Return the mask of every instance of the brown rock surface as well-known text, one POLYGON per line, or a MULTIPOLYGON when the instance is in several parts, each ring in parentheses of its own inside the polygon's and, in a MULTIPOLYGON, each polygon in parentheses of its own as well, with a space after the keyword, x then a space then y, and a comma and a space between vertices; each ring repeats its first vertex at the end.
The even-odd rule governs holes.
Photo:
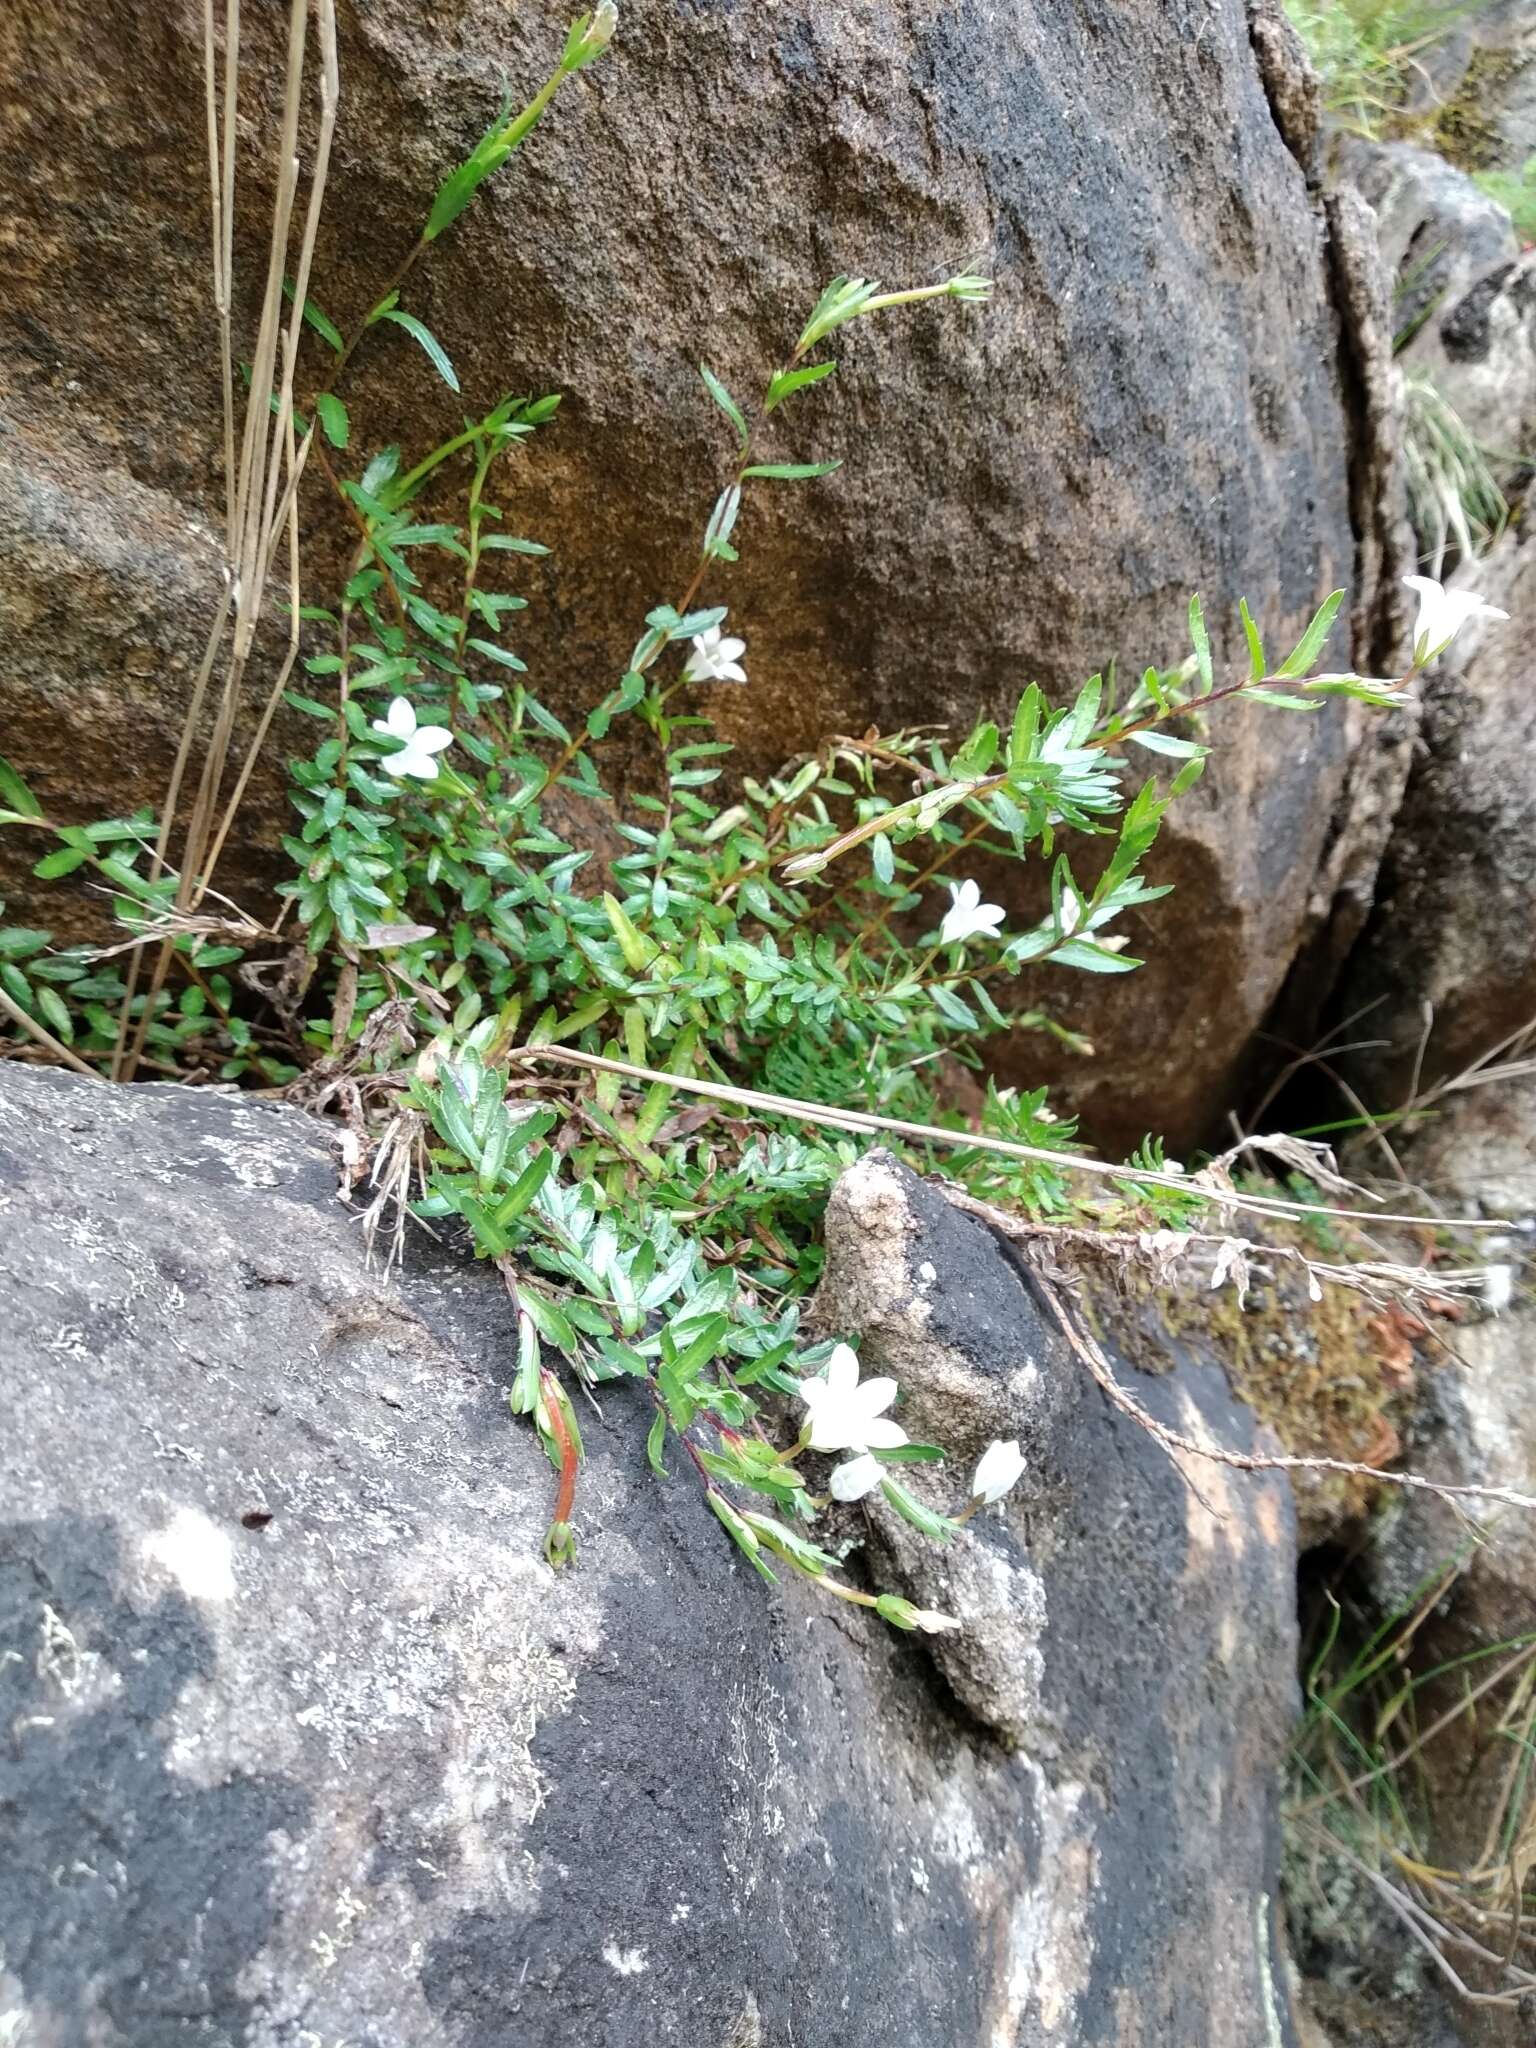
MULTIPOLYGON (((752 687, 724 712, 750 763, 775 762, 829 730, 996 713, 1032 675, 1061 692, 1114 658, 1129 670, 1181 656, 1188 592, 1202 589, 1226 655, 1241 593, 1278 643, 1356 566, 1350 502, 1373 458, 1352 368, 1342 369, 1322 214, 1275 115, 1305 155, 1307 90, 1274 7, 1259 7, 1261 67, 1241 0, 1119 0, 1027 11, 913 0, 805 10, 633 0, 612 53, 563 94, 544 129, 413 278, 405 303, 438 332, 475 407, 511 388, 567 391, 560 419, 502 496, 557 555, 534 574, 525 655, 556 706, 589 702, 619 669, 644 609, 677 588, 726 451, 694 366, 705 355, 731 385, 751 389, 833 271, 921 281, 967 264, 996 274, 992 309, 938 308, 850 332, 837 385, 813 396, 776 456, 848 456, 841 476, 748 505, 741 566, 719 585, 750 644, 752 687)), ((0 21, 0 148, 12 209, 3 370, 0 724, 49 805, 76 815, 156 801, 218 576, 206 536, 219 508, 216 359, 207 288, 200 15, 192 0, 14 0, 0 21)), ((1097 1135, 1119 1143, 1154 1125, 1183 1143, 1216 1113, 1315 912, 1307 903, 1337 826, 1353 740, 1342 714, 1288 727, 1240 711, 1217 725, 1221 759, 1159 854, 1160 878, 1180 885, 1130 935, 1152 964, 1128 986, 1072 983, 1062 1010, 1101 1047, 1098 1067, 1071 1076, 1097 1135)), ((344 324, 359 316, 408 246, 436 184, 494 114, 504 80, 523 93, 546 73, 566 17, 549 3, 512 13, 498 0, 349 0, 341 9, 343 106, 314 290, 344 324)), ((450 432, 459 412, 410 340, 394 329, 371 338, 348 392, 358 449, 450 432)), ((283 820, 280 734, 221 883, 239 897, 259 894, 283 820)), ((280 8, 247 9, 242 141, 270 156, 280 8)), ((242 185, 238 246, 247 291, 258 272, 265 164, 242 185)), ((0 894, 33 915, 21 853, 0 844, 0 894)), ((327 547, 316 538, 310 595, 322 596, 327 547)), ((1050 1064, 1029 1040, 1020 1073, 1050 1064)))

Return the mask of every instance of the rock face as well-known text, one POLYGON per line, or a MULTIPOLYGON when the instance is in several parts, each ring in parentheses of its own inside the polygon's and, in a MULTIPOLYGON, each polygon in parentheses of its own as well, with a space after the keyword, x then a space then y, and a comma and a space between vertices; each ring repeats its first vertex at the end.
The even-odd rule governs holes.
POLYGON ((1380 874, 1376 907, 1339 994, 1339 1014, 1364 1011, 1366 1036, 1386 1042, 1353 1056, 1352 1072, 1372 1108, 1398 1108, 1416 1072, 1425 1084, 1456 1073, 1536 1018, 1536 961, 1530 940, 1536 913, 1536 749, 1519 621, 1536 606, 1536 550, 1512 533, 1462 578, 1510 613, 1513 624, 1476 621, 1443 657, 1425 686, 1421 741, 1380 874), (1433 1006, 1433 1025, 1420 1060, 1425 1001, 1433 1006))
POLYGON ((1339 172, 1362 193, 1374 210, 1384 266, 1397 285, 1393 316, 1399 332, 1447 314, 1475 282, 1518 257, 1521 248, 1508 212, 1465 173, 1433 151, 1402 142, 1374 143, 1347 137, 1337 148, 1339 172))
MULTIPOLYGON (((1245 593, 1274 644, 1288 642, 1325 592, 1356 577, 1356 504, 1382 466, 1348 342, 1341 342, 1323 211, 1307 182, 1316 102, 1276 0, 1116 0, 1001 12, 977 0, 784 11, 629 0, 613 52, 564 95, 526 153, 434 251, 406 296, 454 358, 465 396, 451 401, 405 333, 377 329, 349 387, 355 456, 392 440, 416 453, 508 389, 564 389, 560 423, 516 469, 502 499, 557 555, 523 582, 535 602, 522 651, 556 707, 589 704, 618 672, 646 608, 679 590, 728 449, 694 367, 702 354, 741 392, 757 389, 822 282, 838 269, 905 282, 968 263, 996 273, 991 309, 934 308, 848 333, 843 372, 769 452, 849 458, 838 478, 748 504, 741 565, 719 584, 749 642, 751 685, 722 714, 756 768, 833 732, 998 712, 1032 675, 1059 692, 1115 659, 1124 673, 1183 656, 1188 593, 1203 591, 1223 658, 1240 658, 1235 600, 1245 593)), ((0 690, 6 745, 53 810, 73 816, 158 801, 218 583, 217 359, 206 283, 200 13, 193 0, 16 0, 0 18, 1 140, 20 250, 6 304, 0 619, 10 648, 0 690)), ((1081 977, 1042 991, 1101 1051, 1070 1083, 1106 1142, 1134 1141, 1151 1125, 1181 1142, 1218 1117, 1242 1054, 1329 890, 1356 729, 1342 712, 1285 728, 1240 712, 1216 727, 1223 752, 1157 856, 1178 894, 1139 914, 1132 942, 1151 959, 1132 992, 1081 977)), ((432 192, 494 114, 505 81, 523 93, 549 68, 565 12, 483 0, 342 5, 342 111, 314 291, 344 324, 358 318, 411 243, 432 192)), ((297 735, 279 727, 221 886, 258 909, 285 816, 279 765, 297 735)), ((283 9, 247 9, 242 140, 271 149, 283 9)), ((271 164, 250 159, 236 224, 242 320, 257 287, 271 164)), ((0 893, 30 922, 70 922, 30 901, 29 848, 0 843, 0 893)), ((313 499, 308 596, 322 599, 340 541, 313 499)), ((311 391, 326 359, 313 336, 298 384, 311 391)), ((1052 1057, 1030 1040, 1019 1073, 1048 1074, 1052 1057)), ((249 688, 264 697, 278 629, 249 688)))
MULTIPOLYGON (((1419 1728, 1445 1724, 1414 1760, 1418 1777, 1413 1802, 1424 1859, 1443 1871, 1472 1871, 1486 1866, 1488 1841, 1510 1839, 1510 1864, 1529 1885, 1530 1788, 1513 1786, 1505 1759, 1514 1707, 1516 1671, 1509 1668, 1536 1614, 1536 1516, 1512 1509, 1478 1516, 1475 1532, 1448 1502, 1414 1492, 1385 1520, 1364 1557, 1364 1583, 1379 1617, 1400 1616, 1452 1566, 1460 1565, 1416 1632, 1408 1668, 1421 1675, 1450 1674, 1424 1686, 1418 1704, 1419 1728), (1474 1712, 1461 1712, 1467 1673, 1486 1686, 1474 1712)), ((1400 1150, 1405 1171, 1448 1213, 1506 1216, 1514 1225, 1507 1238, 1483 1242, 1481 1256, 1505 1264, 1509 1281, 1487 1313, 1455 1330, 1453 1351, 1423 1380, 1421 1409, 1407 1459, 1411 1468, 1441 1483, 1531 1489, 1536 1466, 1536 1419, 1529 1394, 1536 1326, 1531 1285, 1536 1244, 1536 1084, 1526 1075, 1452 1095, 1400 1150)), ((1536 1995, 1528 1992, 1518 2009, 1453 2001, 1454 2023, 1442 2037, 1459 2048, 1527 2048, 1536 2011, 1536 1995)), ((1399 1924, 1381 1927, 1351 1955, 1339 1954, 1345 1979, 1389 1981, 1393 1972, 1369 1969, 1363 1949, 1400 1953, 1399 1983, 1413 1984, 1415 1955, 1399 1924)), ((1510 1980, 1498 1963, 1508 1948, 1492 1917, 1483 1923, 1486 1953, 1459 1947, 1452 1958, 1473 1990, 1509 1993, 1510 1980)), ((1406 2017, 1421 2023, 1404 2041, 1442 2038, 1427 2017, 1440 2009, 1437 1979, 1427 1973, 1406 2017)), ((1491 1916, 1508 1908, 1503 1872, 1477 1892, 1491 1916)), ((1522 1946, 1515 1959, 1529 1971, 1530 1951, 1522 1946)))
MULTIPOLYGON (((3 1699, 0 2012, 18 2040, 303 2048, 303 2044, 747 2048, 832 2038, 863 2048, 1245 2047, 1293 2041, 1272 1936, 1277 1857, 1273 1772, 1293 1701, 1292 1534, 1284 1489, 1199 1469, 1197 1501, 1159 1451, 1070 1365, 991 1236, 876 1154, 845 1181, 830 1216, 827 1310, 868 1316, 867 1356, 901 1369, 916 1416, 945 1423, 962 1446, 1005 1422, 1031 1456, 1022 1489, 935 1564, 848 1512, 885 1582, 955 1603, 973 1624, 940 1658, 794 1586, 764 1588, 723 1541, 684 1471, 656 1482, 622 1391, 588 1417, 578 1566, 555 1578, 538 1556, 551 1479, 533 1439, 507 1421, 507 1306, 491 1276, 443 1252, 413 1259, 398 1290, 365 1269, 356 1225, 337 1203, 325 1132, 298 1114, 155 1085, 118 1092, 12 1064, 0 1068, 0 1387, 0 1689, 3 1699)), ((1216 1372, 1187 1370, 1135 1386, 1163 1418, 1241 1443, 1246 1425, 1216 1372)))

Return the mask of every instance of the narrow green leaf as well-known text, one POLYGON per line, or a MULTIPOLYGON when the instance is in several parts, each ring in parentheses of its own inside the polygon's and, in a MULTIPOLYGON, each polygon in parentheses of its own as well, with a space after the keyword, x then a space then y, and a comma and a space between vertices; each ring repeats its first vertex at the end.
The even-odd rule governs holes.
POLYGON ((1129 734, 1130 741, 1155 753, 1182 759, 1203 756, 1209 750, 1189 741, 1183 740, 1155 731, 1129 734))
POLYGON ((839 460, 811 464, 777 463, 747 466, 742 472, 744 478, 762 478, 782 480, 803 480, 821 477, 832 473, 842 466, 839 460))
POLYGON ((668 1421, 664 1411, 658 1410, 648 1433, 646 1447, 648 1460, 654 1472, 664 1479, 667 1475, 663 1456, 667 1435, 668 1421))
POLYGON ((1209 639, 1200 598, 1195 595, 1190 598, 1189 611, 1189 626, 1196 657, 1199 674, 1203 689, 1208 693, 1214 686, 1213 665, 1209 639))
POLYGON ((457 394, 460 389, 458 377, 445 351, 430 330, 415 316, 394 308, 385 308, 377 317, 391 322, 409 333, 419 344, 445 383, 457 394))
POLYGON ((770 412, 795 392, 831 376, 839 366, 834 360, 777 373, 770 382, 764 402, 764 413, 770 412))
POLYGON ((1248 647, 1250 662, 1250 680, 1259 681, 1266 673, 1264 648, 1261 636, 1245 599, 1240 601, 1240 614, 1248 647))
MULTIPOLYGON (((315 330, 338 355, 344 352, 343 338, 336 326, 313 299, 306 296, 302 310, 302 320, 315 330)), ((282 287, 284 299, 292 303, 295 288, 292 278, 285 278, 282 287)))
POLYGON ((11 810, 23 817, 36 818, 42 815, 41 806, 23 779, 9 761, 0 755, 0 796, 11 810))
POLYGON ((736 402, 723 384, 707 366, 700 364, 700 374, 711 396, 735 428, 741 446, 744 450, 750 437, 744 416, 736 402))
POLYGON ((1333 592, 1322 604, 1294 649, 1275 674, 1282 677, 1303 678, 1308 674, 1321 651, 1345 596, 1343 589, 1333 592))

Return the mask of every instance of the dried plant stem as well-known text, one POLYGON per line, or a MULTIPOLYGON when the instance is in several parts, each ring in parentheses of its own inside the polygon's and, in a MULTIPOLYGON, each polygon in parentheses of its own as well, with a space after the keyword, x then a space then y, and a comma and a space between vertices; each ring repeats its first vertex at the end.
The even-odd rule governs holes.
MULTIPOLYGON (((1427 1219, 1303 1203, 1201 1186, 1198 1179, 1114 1164, 1008 1140, 885 1117, 851 1109, 838 1109, 741 1086, 706 1082, 556 1045, 523 1045, 506 1053, 507 1062, 558 1061, 675 1089, 684 1094, 738 1104, 827 1127, 878 1135, 886 1133, 962 1150, 979 1150, 1050 1165, 1059 1169, 1131 1184, 1162 1186, 1220 1207, 1284 1217, 1327 1217, 1381 1223, 1423 1224, 1427 1219)), ((1507 1220, 1480 1218, 1443 1219, 1469 1229, 1511 1229, 1507 1220)))
POLYGON ((1030 1260, 1030 1271, 1040 1294, 1076 1356, 1085 1365, 1113 1405, 1137 1423, 1169 1451, 1175 1450, 1240 1470, 1325 1471, 1368 1478, 1448 1499, 1471 1499, 1536 1511, 1536 1498, 1503 1488, 1444 1484, 1416 1474, 1392 1472, 1359 1462, 1325 1457, 1241 1452, 1218 1446, 1206 1446, 1169 1428, 1147 1413, 1117 1379, 1093 1336, 1078 1329, 1037 1262, 1030 1260))
MULTIPOLYGON (((166 795, 149 879, 164 873, 186 770, 219 652, 228 647, 218 705, 185 832, 175 900, 177 914, 190 914, 204 897, 298 650, 297 472, 300 466, 293 425, 293 387, 307 291, 340 97, 334 0, 314 0, 320 60, 320 119, 297 255, 290 318, 283 324, 283 289, 300 178, 299 126, 305 90, 310 0, 290 0, 284 96, 277 143, 277 177, 265 283, 238 452, 234 428, 233 335, 233 238, 240 19, 239 0, 227 0, 221 113, 217 81, 218 59, 213 0, 204 0, 203 21, 212 241, 212 292, 219 334, 226 473, 226 588, 192 692, 166 795), (268 578, 282 539, 289 543, 289 643, 230 802, 215 831, 214 818, 244 684, 263 614, 268 578)), ((135 948, 119 1019, 112 1078, 130 1080, 143 1054, 148 1025, 175 951, 171 940, 160 942, 137 1027, 128 1038, 143 951, 135 948)))
POLYGON ((0 1012, 59 1061, 81 1074, 98 1081, 105 1078, 99 1071, 86 1063, 66 1045, 13 1001, 4 990, 0 990, 0 1012))

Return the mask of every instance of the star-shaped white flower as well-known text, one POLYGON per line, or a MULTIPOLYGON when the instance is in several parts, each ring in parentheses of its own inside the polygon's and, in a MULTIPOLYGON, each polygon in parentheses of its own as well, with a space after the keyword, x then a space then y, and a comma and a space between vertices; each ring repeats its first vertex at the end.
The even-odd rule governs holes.
POLYGON ((434 758, 452 743, 453 735, 446 727, 418 725, 414 708, 406 698, 397 696, 392 700, 385 718, 372 720, 372 730, 403 742, 401 749, 381 758, 380 764, 386 773, 397 778, 411 777, 425 781, 433 781, 440 771, 434 758))
POLYGON ((1488 603, 1475 593, 1465 590, 1450 590, 1432 578, 1410 575, 1403 579, 1405 585, 1418 593, 1418 612, 1414 630, 1414 662, 1418 667, 1433 659, 1449 645, 1459 631, 1474 617, 1486 617, 1501 621, 1508 620, 1508 613, 1488 603))
POLYGON ((941 944, 960 943, 978 934, 993 938, 999 937, 999 928, 1006 913, 1001 906, 982 903, 979 885, 973 879, 949 884, 952 896, 952 906, 943 919, 940 930, 941 944))
POLYGON ((692 638, 693 651, 684 667, 683 678, 687 682, 720 681, 725 680, 746 684, 746 674, 739 661, 745 650, 745 641, 739 638, 723 635, 721 628, 715 624, 692 638))
POLYGON ((886 1376, 860 1382, 857 1356, 847 1344, 836 1345, 822 1375, 801 1382, 799 1396, 808 1411, 811 1448, 820 1451, 853 1451, 863 1454, 872 1450, 894 1448, 907 1442, 905 1431, 883 1414, 897 1396, 897 1382, 886 1376))
POLYGON ((1016 1440, 991 1442, 976 1466, 971 1488, 971 1499, 990 1505, 1001 1500, 1013 1487, 1025 1469, 1025 1461, 1016 1440))

